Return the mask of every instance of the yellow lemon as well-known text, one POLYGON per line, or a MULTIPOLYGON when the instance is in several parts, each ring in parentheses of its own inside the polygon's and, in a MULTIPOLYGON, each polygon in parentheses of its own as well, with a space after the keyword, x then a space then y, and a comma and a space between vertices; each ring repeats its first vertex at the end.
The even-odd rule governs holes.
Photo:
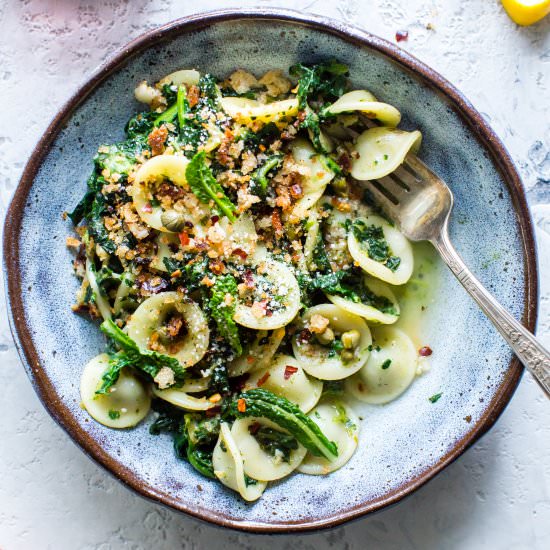
POLYGON ((519 25, 526 26, 535 23, 543 18, 550 13, 550 0, 502 0, 502 5, 512 20, 519 25))

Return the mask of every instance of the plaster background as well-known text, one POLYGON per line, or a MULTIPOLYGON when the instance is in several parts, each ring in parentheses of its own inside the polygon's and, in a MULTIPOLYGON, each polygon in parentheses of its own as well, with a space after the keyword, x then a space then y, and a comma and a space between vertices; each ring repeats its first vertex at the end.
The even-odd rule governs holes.
MULTIPOLYGON (((0 428, 0 546, 1 550, 34 549, 237 549, 259 548, 315 550, 364 548, 387 549, 546 549, 550 535, 550 404, 527 374, 523 379, 514 398, 491 432, 472 449, 421 490, 392 509, 340 528, 311 535, 272 538, 222 531, 138 498, 88 459, 51 420, 36 397, 18 359, 7 325, 3 295, 0 300, 0 428)), ((194 8, 176 0, 98 0, 86 3, 75 0, 1 0, 0 9, 0 212, 2 218, 30 151, 56 111, 93 69, 116 49, 145 30, 194 11, 236 6, 277 6, 324 14, 359 26, 392 41, 396 30, 408 29, 409 40, 399 44, 452 81, 485 116, 511 152, 526 185, 537 232, 541 278, 541 304, 538 335, 550 346, 550 17, 531 28, 519 28, 508 19, 497 0, 286 0, 229 1, 203 0, 194 8)))

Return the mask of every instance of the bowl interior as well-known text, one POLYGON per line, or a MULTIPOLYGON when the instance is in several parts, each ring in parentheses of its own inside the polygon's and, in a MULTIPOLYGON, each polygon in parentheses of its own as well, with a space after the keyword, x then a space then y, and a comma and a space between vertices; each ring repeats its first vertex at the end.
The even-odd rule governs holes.
POLYGON ((18 265, 24 316, 41 364, 26 365, 47 407, 89 453, 143 493, 208 520, 243 528, 261 529, 326 525, 377 507, 406 492, 468 442, 468 437, 482 425, 505 377, 517 377, 518 365, 511 367, 512 352, 449 273, 444 272, 425 328, 425 340, 434 350, 431 371, 419 378, 401 398, 385 407, 364 407, 359 448, 349 465, 327 477, 294 476, 270 487, 256 504, 246 504, 232 492, 198 475, 191 467, 175 458, 169 436, 150 437, 147 422, 131 431, 113 431, 91 421, 79 405, 79 376, 85 362, 101 350, 104 341, 95 325, 70 311, 78 284, 71 270, 71 253, 65 248, 65 238, 72 233, 70 224, 62 219, 61 212, 72 209, 83 193, 92 158, 99 144, 122 139, 124 123, 140 107, 133 99, 133 89, 140 79, 154 81, 176 69, 191 67, 223 77, 239 66, 259 75, 271 68, 287 69, 292 63, 336 57, 349 64, 354 88, 365 87, 403 112, 403 128, 420 128, 424 137, 420 155, 450 185, 457 200, 451 224, 452 238, 466 262, 511 313, 521 318, 527 300, 524 243, 513 199, 495 163, 448 98, 428 86, 425 80, 374 49, 291 21, 247 19, 212 22, 208 26, 163 39, 141 51, 97 86, 69 117, 38 170, 22 211, 11 215, 21 215, 21 229, 9 246, 19 247, 18 265), (436 405, 429 402, 428 397, 438 392, 444 393, 436 405))

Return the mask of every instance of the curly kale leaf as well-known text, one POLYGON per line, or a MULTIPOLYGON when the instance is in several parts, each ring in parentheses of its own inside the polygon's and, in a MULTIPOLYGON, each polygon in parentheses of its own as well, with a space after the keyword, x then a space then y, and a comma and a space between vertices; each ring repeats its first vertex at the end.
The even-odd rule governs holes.
POLYGON ((116 249, 115 243, 109 238, 109 234, 104 224, 104 216, 106 212, 107 203, 105 198, 101 192, 95 194, 95 196, 91 204, 91 208, 86 217, 89 233, 96 243, 100 245, 108 253, 114 253, 116 249))
POLYGON ((395 271, 399 266, 401 262, 400 258, 392 255, 388 242, 386 241, 382 227, 373 225, 367 225, 363 220, 355 220, 351 225, 351 231, 358 242, 365 246, 369 257, 374 260, 382 263, 392 271, 395 271))
POLYGON ((300 108, 304 109, 309 101, 318 99, 320 96, 326 101, 334 100, 340 97, 345 91, 349 70, 348 66, 335 60, 331 60, 315 65, 296 64, 290 68, 289 73, 298 79, 298 92, 297 94, 300 108))
POLYGON ((148 112, 143 112, 139 113, 133 117, 127 122, 125 130, 129 139, 142 139, 148 135, 153 129, 155 120, 159 114, 153 111, 148 112))
POLYGON ((211 110, 216 111, 220 109, 220 100, 221 94, 217 84, 216 78, 210 74, 205 74, 199 79, 198 86, 200 90, 201 96, 199 101, 199 105, 206 106, 211 110))
POLYGON ((214 285, 210 288, 211 293, 208 308, 211 316, 216 323, 218 332, 230 345, 237 355, 242 355, 242 347, 239 336, 239 331, 237 325, 233 319, 235 312, 238 293, 236 279, 230 274, 226 274, 216 278, 214 285))
POLYGON ((267 189, 269 184, 268 175, 272 170, 279 167, 282 162, 283 156, 280 154, 275 154, 267 158, 267 159, 252 175, 251 187, 253 191, 262 196, 266 196, 267 189))
POLYGON ((206 163, 206 155, 203 150, 194 156, 186 169, 186 178, 189 185, 194 194, 204 203, 208 203, 212 200, 218 207, 221 212, 232 222, 236 221, 236 207, 225 194, 223 189, 217 181, 212 172, 206 163))
POLYGON ((163 262, 166 268, 170 273, 181 272, 181 275, 176 279, 177 283, 182 285, 189 291, 197 290, 201 285, 201 281, 210 274, 209 265, 209 261, 207 257, 199 255, 189 255, 182 261, 178 261, 171 258, 164 258, 163 262))
POLYGON ((143 350, 111 320, 106 320, 101 324, 100 328, 120 349, 111 359, 109 368, 103 377, 103 383, 100 389, 95 393, 102 394, 108 393, 110 388, 118 379, 121 370, 125 367, 131 367, 143 373, 153 380, 161 369, 167 367, 173 371, 176 382, 180 382, 184 380, 186 376, 185 370, 175 358, 150 350, 143 350))
POLYGON ((135 142, 130 140, 126 142, 122 142, 111 145, 105 145, 101 147, 99 152, 95 155, 94 160, 98 172, 101 173, 104 169, 108 170, 111 174, 118 174, 126 178, 134 166, 137 162, 136 153, 141 152, 141 147, 135 142))
MULTIPOLYGON (((288 463, 290 459, 291 452, 298 449, 298 441, 291 435, 266 426, 262 426, 256 431, 254 431, 253 435, 262 450, 274 457, 281 456, 282 460, 288 463)), ((253 428, 254 424, 249 427, 253 428)))

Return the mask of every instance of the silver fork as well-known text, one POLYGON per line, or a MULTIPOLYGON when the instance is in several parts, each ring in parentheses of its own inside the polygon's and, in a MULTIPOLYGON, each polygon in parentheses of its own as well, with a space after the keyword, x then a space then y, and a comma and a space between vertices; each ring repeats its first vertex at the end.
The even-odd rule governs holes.
POLYGON ((431 241, 453 273, 503 336, 523 364, 531 373, 550 398, 550 353, 505 309, 489 293, 466 266, 450 241, 448 230, 448 223, 453 204, 453 196, 448 186, 418 158, 411 154, 406 157, 404 164, 390 175, 364 184, 372 194, 374 200, 393 222, 397 224, 405 236, 413 241, 431 241))

